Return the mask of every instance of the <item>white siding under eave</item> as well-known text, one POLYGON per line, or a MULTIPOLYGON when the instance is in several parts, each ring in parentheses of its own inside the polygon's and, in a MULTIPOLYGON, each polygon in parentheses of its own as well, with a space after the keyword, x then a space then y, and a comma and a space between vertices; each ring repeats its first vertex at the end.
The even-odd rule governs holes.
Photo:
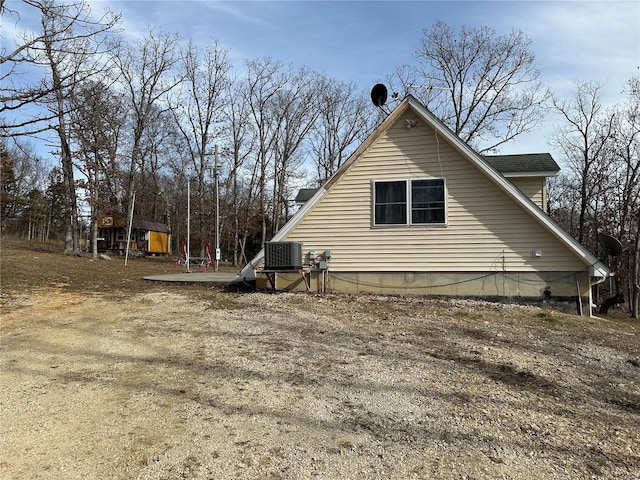
POLYGON ((584 270, 587 266, 529 214, 509 197, 471 163, 440 138, 436 138, 434 131, 421 122, 410 131, 403 127, 401 118, 366 151, 292 230, 283 240, 303 242, 305 251, 333 250, 329 269, 334 272, 375 272, 408 271, 443 272, 560 271, 573 272, 584 270), (373 227, 371 216, 371 181, 378 180, 443 177, 447 181, 448 226, 409 226, 373 227), (533 249, 542 251, 542 257, 534 258, 533 249))

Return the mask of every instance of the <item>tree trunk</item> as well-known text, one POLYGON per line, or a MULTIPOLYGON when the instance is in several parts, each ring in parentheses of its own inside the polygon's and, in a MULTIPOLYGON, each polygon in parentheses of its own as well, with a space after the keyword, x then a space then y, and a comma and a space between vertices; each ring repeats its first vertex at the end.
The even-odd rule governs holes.
POLYGON ((640 305, 640 215, 638 218, 638 224, 636 229, 635 242, 635 250, 632 255, 633 261, 633 289, 632 298, 630 299, 631 311, 631 317, 636 319, 640 318, 640 311, 639 313, 640 305))
POLYGON ((79 239, 80 235, 79 228, 77 200, 73 170, 71 151, 64 132, 64 124, 59 127, 59 134, 61 142, 61 159, 65 192, 66 211, 65 236, 65 243, 64 254, 80 256, 80 252, 79 239))
POLYGON ((94 203, 91 207, 91 231, 92 235, 91 240, 91 245, 92 259, 97 260, 98 258, 98 217, 97 208, 94 203))
MULTIPOLYGON (((234 166, 233 175, 233 200, 234 222, 234 233, 233 262, 233 266, 236 267, 239 265, 239 239, 240 241, 239 232, 239 212, 238 193, 238 189, 237 170, 234 166)), ((237 165, 237 162, 234 164, 237 165)))

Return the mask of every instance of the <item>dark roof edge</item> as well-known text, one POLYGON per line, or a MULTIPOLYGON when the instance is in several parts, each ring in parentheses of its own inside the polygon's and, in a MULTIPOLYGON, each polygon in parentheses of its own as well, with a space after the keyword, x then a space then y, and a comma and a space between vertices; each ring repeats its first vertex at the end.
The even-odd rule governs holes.
POLYGON ((561 169, 549 153, 530 153, 528 154, 490 155, 483 155, 484 160, 503 175, 508 176, 556 176, 561 169))

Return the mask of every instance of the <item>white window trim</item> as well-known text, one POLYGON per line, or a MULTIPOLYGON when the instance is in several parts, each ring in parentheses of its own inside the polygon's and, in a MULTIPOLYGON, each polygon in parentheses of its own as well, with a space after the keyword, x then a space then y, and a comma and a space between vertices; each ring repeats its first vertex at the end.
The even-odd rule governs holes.
POLYGON ((422 177, 418 178, 380 179, 371 181, 371 227, 380 228, 411 227, 436 228, 440 228, 448 226, 448 194, 447 181, 445 177, 422 177), (442 180, 444 185, 444 223, 414 223, 411 221, 412 215, 412 188, 411 181, 422 181, 424 180, 442 180), (375 209, 376 205, 375 188, 375 183, 394 182, 399 182, 401 181, 406 182, 406 190, 407 194, 406 203, 406 213, 407 223, 399 224, 379 224, 375 223, 375 209))

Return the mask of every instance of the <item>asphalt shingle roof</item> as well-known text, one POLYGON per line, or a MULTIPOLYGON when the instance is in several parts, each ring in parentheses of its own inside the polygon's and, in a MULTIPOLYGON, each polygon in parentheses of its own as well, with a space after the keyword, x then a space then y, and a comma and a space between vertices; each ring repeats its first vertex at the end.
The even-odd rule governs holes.
POLYGON ((312 196, 316 193, 317 189, 300 189, 294 201, 297 203, 302 204, 306 203, 312 196))
POLYGON ((485 156, 483 157, 490 165, 503 174, 507 174, 545 172, 547 173, 552 172, 556 173, 560 171, 560 167, 558 165, 549 153, 536 153, 532 154, 499 155, 485 156))

